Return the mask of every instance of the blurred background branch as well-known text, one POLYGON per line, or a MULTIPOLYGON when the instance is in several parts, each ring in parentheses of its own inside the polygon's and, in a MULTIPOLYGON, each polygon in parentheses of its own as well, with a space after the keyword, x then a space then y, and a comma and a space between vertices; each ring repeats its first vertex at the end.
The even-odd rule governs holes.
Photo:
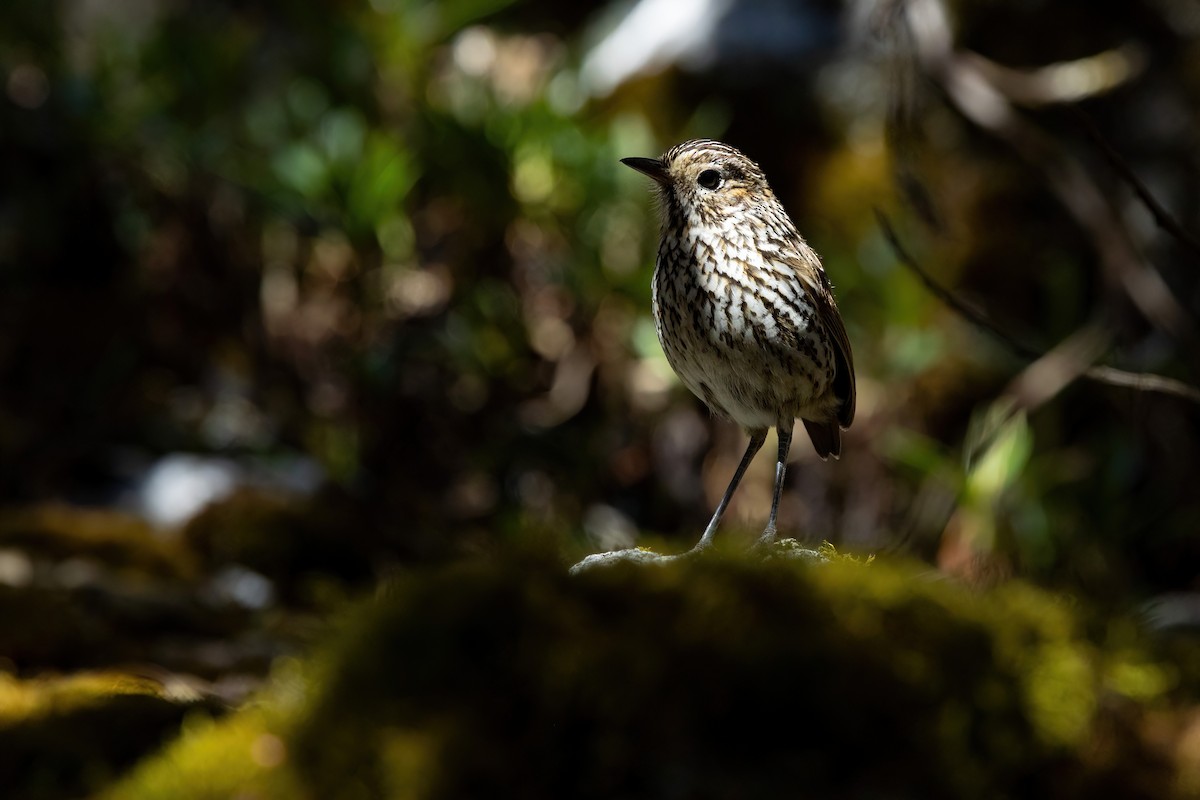
MULTIPOLYGON (((1195 322, 1152 266, 1144 262, 1135 249, 1133 239, 1105 195, 1069 150, 1018 114, 1004 88, 1015 84, 1011 79, 998 85, 992 78, 998 71, 980 66, 988 62, 954 48, 946 10, 939 0, 908 0, 905 22, 911 31, 915 55, 923 70, 940 85, 957 110, 978 126, 1004 142, 1043 173, 1044 180, 1081 227, 1089 233, 1108 280, 1122 287, 1145 318, 1177 338, 1189 350, 1196 351, 1200 338, 1195 322)), ((1027 76, 1029 81, 1038 81, 1036 76, 1027 76)))
POLYGON ((1034 360, 1010 387, 1009 394, 1027 398, 1017 405, 1026 409, 1034 408, 1057 394, 1074 380, 1083 377, 1102 383, 1142 391, 1159 392, 1200 404, 1200 389, 1175 379, 1149 373, 1133 373, 1109 366, 1098 366, 1093 363, 1109 349, 1111 339, 1099 325, 1092 324, 1075 332, 1049 352, 1043 352, 1019 341, 990 318, 985 310, 967 302, 939 284, 905 249, 887 216, 877 208, 875 214, 886 239, 900 261, 918 277, 928 290, 965 319, 988 333, 1018 356, 1034 360))

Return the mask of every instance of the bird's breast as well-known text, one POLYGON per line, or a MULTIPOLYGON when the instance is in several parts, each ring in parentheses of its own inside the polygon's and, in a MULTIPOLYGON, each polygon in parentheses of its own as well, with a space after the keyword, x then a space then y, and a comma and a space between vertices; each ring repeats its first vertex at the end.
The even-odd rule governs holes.
POLYGON ((717 412, 749 427, 773 424, 788 413, 798 414, 828 388, 833 355, 816 318, 816 311, 794 271, 772 258, 779 255, 778 243, 758 244, 719 229, 704 229, 681 236, 665 235, 660 247, 653 285, 656 329, 669 362, 688 388, 717 412))

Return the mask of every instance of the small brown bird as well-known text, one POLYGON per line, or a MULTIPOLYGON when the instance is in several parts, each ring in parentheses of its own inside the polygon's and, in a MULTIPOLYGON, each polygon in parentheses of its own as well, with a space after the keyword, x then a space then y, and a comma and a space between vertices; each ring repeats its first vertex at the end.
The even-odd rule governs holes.
POLYGON ((653 280, 653 309, 658 337, 669 362, 684 384, 717 415, 737 422, 750 436, 749 445, 696 549, 708 547, 729 501, 771 426, 778 430, 778 456, 770 517, 759 544, 772 542, 795 418, 801 418, 820 458, 841 455, 841 430, 850 427, 855 413, 856 391, 851 346, 818 254, 808 246, 768 184, 760 167, 733 147, 717 141, 701 139, 675 145, 660 158, 624 158, 621 162, 657 181, 662 207, 662 231, 653 280))

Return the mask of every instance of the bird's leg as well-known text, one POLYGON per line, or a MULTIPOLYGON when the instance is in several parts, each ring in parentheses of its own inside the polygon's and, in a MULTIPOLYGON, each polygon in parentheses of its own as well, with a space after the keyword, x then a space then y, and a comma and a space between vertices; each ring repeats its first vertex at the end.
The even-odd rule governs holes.
POLYGON ((792 429, 793 421, 781 423, 777 426, 778 456, 772 503, 768 523, 756 546, 760 547, 771 544, 776 539, 776 526, 778 507, 781 497, 786 469, 786 465, 792 437, 792 429))
POLYGON ((710 546, 716 530, 729 502, 754 456, 761 449, 766 437, 766 429, 751 431, 751 437, 746 450, 716 510, 700 540, 695 546, 692 551, 702 550, 710 546))

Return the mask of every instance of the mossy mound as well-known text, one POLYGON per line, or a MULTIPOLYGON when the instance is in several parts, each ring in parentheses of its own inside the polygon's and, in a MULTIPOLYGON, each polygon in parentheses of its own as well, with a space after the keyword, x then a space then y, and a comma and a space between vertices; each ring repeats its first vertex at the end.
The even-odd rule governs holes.
POLYGON ((0 511, 0 547, 19 549, 39 558, 94 560, 120 572, 126 579, 138 575, 178 578, 186 578, 195 570, 190 557, 167 538, 156 534, 149 524, 134 515, 118 511, 48 504, 0 511))
POLYGON ((166 687, 154 680, 119 673, 83 673, 71 676, 22 680, 0 673, 0 782, 5 797, 36 798, 79 797, 98 789, 146 753, 175 735, 186 712, 197 709, 217 710, 193 693, 166 687))
POLYGON ((290 665, 256 707, 187 735, 112 791, 111 798, 216 798, 250 790, 258 798, 644 797, 1161 798, 1181 795, 1172 765, 1138 743, 1135 709, 1172 685, 1167 670, 1123 656, 1119 663, 1085 637, 1071 607, 1049 594, 1015 583, 979 595, 904 564, 764 562, 720 555, 651 567, 621 565, 569 577, 560 564, 535 558, 463 565, 400 579, 346 619, 328 651, 303 668, 290 665), (1133 670, 1152 688, 1136 700, 1118 694, 1133 670))

